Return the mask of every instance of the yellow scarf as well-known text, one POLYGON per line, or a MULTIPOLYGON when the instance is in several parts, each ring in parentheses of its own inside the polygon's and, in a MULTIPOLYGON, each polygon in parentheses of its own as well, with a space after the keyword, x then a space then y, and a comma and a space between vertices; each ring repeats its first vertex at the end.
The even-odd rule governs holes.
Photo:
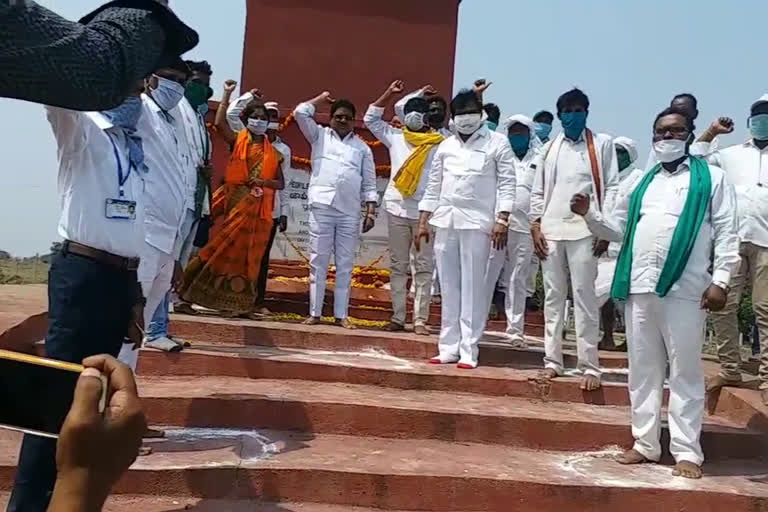
POLYGON ((415 147, 409 156, 402 165, 395 177, 394 184, 397 190, 405 197, 411 197, 416 191, 422 175, 423 169, 430 151, 434 146, 441 143, 444 139, 443 135, 436 131, 426 132, 413 132, 404 127, 403 134, 406 142, 415 147))

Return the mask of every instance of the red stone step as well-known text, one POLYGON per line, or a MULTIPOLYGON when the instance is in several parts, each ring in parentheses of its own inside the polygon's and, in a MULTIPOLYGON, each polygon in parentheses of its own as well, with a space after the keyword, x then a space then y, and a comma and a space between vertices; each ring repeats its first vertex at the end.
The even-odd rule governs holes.
MULTIPOLYGON (((501 512, 518 511, 563 512, 603 512, 694 511, 698 512, 755 511, 768 509, 768 486, 764 484, 768 468, 764 463, 732 460, 705 465, 705 479, 694 481, 671 477, 671 467, 659 465, 621 466, 611 460, 615 452, 570 453, 537 451, 504 446, 424 440, 405 440, 274 432, 247 434, 183 431, 168 431, 170 439, 151 442, 156 453, 139 459, 113 490, 118 494, 150 494, 159 496, 203 497, 209 500, 258 499, 267 501, 314 502, 395 510, 501 512), (265 456, 265 443, 283 443, 281 453, 265 456)), ((0 488, 8 489, 13 475, 19 440, 0 442, 0 488)))
MULTIPOLYGON (((457 442, 473 442, 549 450, 572 451, 596 450, 606 446, 632 447, 632 439, 628 423, 630 415, 628 407, 598 406, 574 403, 554 403, 513 397, 494 397, 452 392, 392 389, 382 387, 297 380, 248 379, 228 377, 144 377, 139 380, 140 395, 147 417, 152 424, 215 428, 291 430, 316 433, 411 439, 434 439, 457 442)), ((703 449, 709 460, 758 457, 768 453, 768 442, 763 435, 721 418, 713 417, 708 419, 702 434, 703 449)))
MULTIPOLYGON (((342 351, 357 351, 374 348, 397 357, 423 360, 434 356, 437 350, 437 336, 419 336, 409 332, 392 333, 381 330, 360 329, 352 331, 329 325, 319 325, 311 327, 293 323, 226 319, 208 316, 172 315, 171 327, 172 334, 195 341, 205 342, 276 346, 290 348, 303 348, 342 351)), ((518 367, 543 367, 543 350, 520 350, 511 348, 503 342, 503 336, 488 335, 481 341, 480 365, 514 365, 518 367)), ((600 357, 601 365, 606 368, 627 368, 627 357, 625 353, 601 352, 600 357)), ((564 360, 567 367, 576 367, 575 351, 565 350, 564 360)))
POLYGON ((400 389, 450 391, 495 396, 513 396, 538 400, 626 406, 629 402, 626 386, 609 380, 623 380, 623 374, 605 374, 603 388, 594 392, 585 392, 580 389, 580 381, 576 378, 563 378, 550 381, 538 379, 539 370, 489 366, 481 366, 471 371, 457 369, 454 365, 432 365, 423 360, 408 360, 386 355, 373 349, 350 352, 253 345, 249 346, 220 344, 210 345, 195 343, 193 347, 175 355, 149 349, 143 350, 139 362, 138 373, 145 376, 186 376, 193 377, 210 376, 241 377, 259 379, 302 379, 316 381, 383 386, 400 389))

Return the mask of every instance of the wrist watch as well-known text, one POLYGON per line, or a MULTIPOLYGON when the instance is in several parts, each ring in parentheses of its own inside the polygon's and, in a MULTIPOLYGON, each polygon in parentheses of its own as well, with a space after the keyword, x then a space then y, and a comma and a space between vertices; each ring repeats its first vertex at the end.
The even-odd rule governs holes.
POLYGON ((713 284, 718 287, 720 287, 727 295, 730 291, 730 286, 729 286, 724 283, 720 281, 713 281, 712 284, 713 284))

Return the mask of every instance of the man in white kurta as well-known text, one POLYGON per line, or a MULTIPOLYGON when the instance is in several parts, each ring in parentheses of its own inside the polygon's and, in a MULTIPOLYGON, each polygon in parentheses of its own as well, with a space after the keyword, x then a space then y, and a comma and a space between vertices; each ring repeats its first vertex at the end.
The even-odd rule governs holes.
POLYGON ((442 324, 439 345, 439 354, 429 361, 436 364, 458 363, 459 368, 472 369, 478 365, 478 344, 487 320, 488 298, 484 279, 492 242, 495 248, 503 248, 506 243, 510 214, 515 206, 515 170, 511 148, 505 135, 488 130, 482 116, 482 102, 474 91, 462 91, 452 101, 451 110, 458 133, 446 139, 438 148, 433 160, 426 191, 419 205, 421 213, 417 243, 430 238, 428 222, 436 229, 434 248, 442 291, 442 324))
POLYGON ((712 390, 729 385, 738 385, 742 383, 738 312, 741 296, 747 283, 751 283, 752 303, 762 347, 760 370, 760 387, 763 403, 768 405, 768 187, 768 94, 752 104, 749 121, 751 139, 746 142, 712 153, 708 160, 712 164, 722 167, 725 172, 728 183, 734 186, 738 208, 741 263, 731 278, 731 290, 724 311, 714 313, 712 319, 717 342, 721 369, 720 374, 708 381, 708 389, 712 390))
POLYGON ((618 460, 624 464, 657 462, 662 454, 660 439, 665 374, 669 360, 669 391, 668 418, 671 441, 670 450, 677 463, 675 474, 691 478, 699 478, 704 457, 699 442, 705 403, 704 377, 701 360, 707 310, 720 310, 725 304, 730 277, 739 264, 737 223, 733 192, 722 169, 689 156, 689 135, 694 126, 682 110, 670 108, 661 113, 654 124, 654 148, 660 164, 643 177, 632 196, 622 196, 613 211, 605 216, 588 205, 586 196, 575 196, 572 208, 582 214, 598 238, 624 242, 617 266, 612 292, 613 298, 626 299, 627 329, 629 352, 629 389, 632 408, 632 429, 635 445, 618 460), (704 204, 706 209, 699 214, 698 204, 704 204), (711 275, 709 269, 712 253, 714 257, 711 275))
POLYGON ((399 80, 392 83, 382 95, 367 110, 364 121, 370 132, 388 148, 392 171, 384 196, 384 206, 387 213, 390 256, 390 279, 393 315, 387 330, 400 331, 405 330, 408 276, 413 262, 414 300, 414 332, 423 335, 430 334, 426 326, 429 314, 433 269, 433 252, 431 243, 425 242, 417 252, 413 246, 414 236, 418 233, 419 217, 419 202, 424 195, 433 158, 438 145, 445 138, 428 125, 428 104, 426 99, 416 96, 410 99, 403 108, 404 128, 395 128, 383 120, 384 111, 393 96, 402 92, 404 84, 399 80), (421 166, 418 170, 418 177, 406 175, 409 170, 403 166, 418 152, 423 152, 418 160, 421 166), (406 180, 414 186, 412 191, 401 191, 406 180))
MULTIPOLYGON (((490 301, 498 281, 505 293, 506 333, 510 343, 516 345, 524 345, 524 326, 528 276, 531 269, 530 263, 533 250, 529 218, 531 190, 537 168, 541 163, 542 154, 540 141, 536 138, 534 121, 523 115, 514 115, 502 124, 503 132, 507 134, 513 153, 513 163, 515 168, 516 180, 515 206, 509 217, 509 229, 506 248, 499 250, 492 248, 486 273, 487 296, 490 301)), ((497 210, 501 204, 497 200, 497 210)))
MULTIPOLYGON (((600 350, 616 350, 613 336, 616 314, 616 306, 610 298, 610 290, 617 258, 622 245, 617 242, 611 242, 606 251, 598 260, 598 272, 595 284, 597 301, 600 308, 603 331, 603 337, 598 346, 600 350)), ((635 166, 638 156, 636 145, 634 141, 626 137, 618 137, 613 141, 616 151, 619 180, 619 188, 616 197, 617 201, 622 197, 631 193, 645 172, 635 166)), ((607 209, 612 209, 615 205, 607 205, 607 209)), ((623 305, 619 304, 620 311, 623 311, 623 305)))
POLYGON ((545 151, 544 163, 540 168, 533 185, 530 218, 535 251, 541 260, 545 293, 545 369, 542 375, 546 378, 554 378, 564 374, 562 346, 565 321, 564 309, 570 277, 574 308, 579 371, 583 374, 582 389, 590 391, 600 387, 600 367, 597 347, 599 340, 599 311, 595 290, 595 280, 597 276, 597 256, 594 249, 595 240, 583 218, 572 213, 569 206, 570 198, 577 193, 586 193, 595 198, 599 208, 612 203, 618 187, 617 167, 612 137, 601 134, 593 134, 586 126, 589 104, 587 96, 577 88, 562 95, 557 101, 558 115, 563 126, 563 132, 553 139, 545 151))
POLYGON ((333 100, 327 91, 317 97, 296 107, 294 114, 300 129, 311 146, 312 168, 308 192, 310 243, 310 317, 304 322, 309 325, 319 323, 322 313, 330 255, 333 251, 336 267, 334 302, 334 314, 337 324, 347 328, 354 328, 347 317, 354 259, 360 237, 361 199, 366 205, 366 214, 363 223, 363 233, 373 228, 377 201, 376 178, 372 151, 353 131, 355 116, 354 106, 346 100, 333 100), (317 105, 330 105, 330 127, 319 126, 314 118, 317 105))

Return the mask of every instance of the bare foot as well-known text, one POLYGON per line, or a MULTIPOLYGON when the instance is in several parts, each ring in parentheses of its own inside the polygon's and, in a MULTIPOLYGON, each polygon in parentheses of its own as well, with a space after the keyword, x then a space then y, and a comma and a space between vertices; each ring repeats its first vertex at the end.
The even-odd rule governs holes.
POLYGON ((631 449, 626 451, 615 459, 619 464, 626 465, 632 465, 650 463, 651 461, 634 449, 631 449))
POLYGON ((682 461, 677 463, 673 472, 673 476, 680 476, 685 478, 694 479, 700 479, 702 476, 702 472, 701 467, 687 461, 682 461))
POLYGON ((336 324, 346 329, 353 330, 357 329, 357 327, 350 322, 349 318, 345 318, 343 319, 336 319, 336 324))
POLYGON ((439 295, 434 295, 436 296, 432 296, 431 302, 433 303, 431 304, 440 305, 441 303, 441 296, 439 295))
POLYGON ((582 380, 580 388, 585 391, 595 391, 601 387, 601 383, 600 378, 592 375, 585 375, 582 380))
POLYGON ((160 438, 164 438, 165 436, 165 431, 164 431, 160 429, 149 428, 149 426, 143 436, 143 438, 147 439, 160 438))
POLYGON ((599 343, 598 345, 598 349, 601 350, 607 351, 611 351, 615 350, 615 345, 614 341, 612 337, 608 338, 604 337, 599 343))
POLYGON ((423 325, 416 325, 414 328, 414 333, 418 335, 426 336, 430 334, 430 333, 427 327, 423 325))
POLYGON ((311 316, 302 322, 303 325, 316 325, 320 323, 320 318, 311 316))
POLYGON ((717 375, 706 380, 706 392, 708 393, 716 391, 724 387, 738 387, 744 382, 740 379, 736 380, 734 379, 727 379, 721 375, 717 375))
POLYGON ((554 379, 558 377, 558 373, 553 369, 551 368, 545 368, 545 369, 538 373, 540 378, 549 380, 554 379))
POLYGON ((153 453, 153 448, 147 445, 142 445, 139 449, 138 457, 139 456, 147 456, 153 453))

